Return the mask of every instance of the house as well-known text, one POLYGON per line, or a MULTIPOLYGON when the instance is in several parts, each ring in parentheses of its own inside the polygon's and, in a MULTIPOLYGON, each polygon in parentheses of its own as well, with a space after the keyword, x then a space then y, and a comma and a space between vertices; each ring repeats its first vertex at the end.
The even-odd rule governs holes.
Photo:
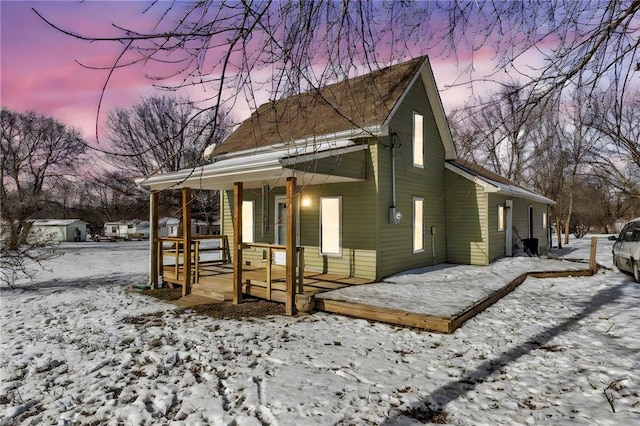
POLYGON ((128 228, 128 235, 129 239, 148 239, 150 231, 150 225, 149 221, 139 220, 140 219, 135 219, 130 222, 128 228))
POLYGON ((121 239, 127 239, 128 231, 128 221, 112 221, 110 222, 106 222, 103 227, 103 232, 104 236, 116 238, 121 239))
POLYGON ((179 233, 178 229, 180 225, 180 220, 175 218, 168 217, 164 217, 159 219, 158 224, 158 228, 157 235, 160 237, 178 237, 179 233))
POLYGON ((53 240, 63 242, 76 242, 85 241, 87 236, 87 227, 88 223, 78 219, 38 219, 33 221, 32 227, 32 231, 51 237, 53 240))
POLYGON ((129 220, 107 222, 104 224, 103 231, 104 236, 109 237, 126 240, 137 239, 145 239, 149 238, 149 222, 137 219, 129 220))
MULTIPOLYGON (((526 242, 543 254, 548 248, 548 209, 553 201, 476 166, 458 159, 428 59, 421 57, 312 91, 262 105, 221 144, 210 151, 211 163, 199 168, 158 175, 138 182, 152 191, 152 210, 155 202, 153 193, 169 188, 183 188, 183 206, 189 206, 190 188, 220 190, 221 232, 229 238, 234 266, 234 302, 244 290, 242 278, 243 269, 271 264, 271 247, 286 247, 285 251, 274 253, 273 263, 287 266, 287 303, 291 304, 296 268, 319 273, 377 281, 401 271, 445 262, 486 265, 498 258, 512 255, 526 242)), ((184 208, 182 213, 188 218, 190 213, 184 208)))

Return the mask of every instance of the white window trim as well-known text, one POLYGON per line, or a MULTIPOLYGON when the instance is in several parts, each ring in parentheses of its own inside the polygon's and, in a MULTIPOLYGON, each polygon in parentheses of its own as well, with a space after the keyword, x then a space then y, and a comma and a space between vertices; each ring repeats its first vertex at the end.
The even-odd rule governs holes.
POLYGON ((497 231, 500 232, 504 232, 506 229, 506 223, 505 210, 506 210, 504 205, 498 205, 498 216, 497 231))
MULTIPOLYGON (((274 197, 274 216, 273 220, 274 226, 273 225, 274 233, 274 239, 273 237, 274 244, 281 245, 285 245, 286 241, 280 241, 278 235, 279 237, 279 227, 286 222, 286 195, 278 195, 274 197), (284 216, 280 217, 278 208, 280 204, 285 204, 285 209, 284 216)), ((286 235, 284 239, 286 240, 286 235)))
POLYGON ((413 196, 412 199, 412 248, 414 254, 423 253, 425 249, 425 235, 424 212, 424 197, 417 197, 413 196), (421 216, 418 222, 418 218, 416 214, 416 202, 420 201, 421 207, 421 216), (420 239, 421 247, 416 248, 417 232, 421 232, 420 239), (418 231, 417 227, 419 223, 420 228, 418 231))
POLYGON ((331 257, 341 257, 342 255, 343 244, 342 237, 343 224, 342 217, 342 196, 328 196, 324 197, 319 197, 319 251, 321 255, 331 257), (324 251, 323 242, 323 206, 324 200, 338 200, 338 250, 335 252, 324 251))
POLYGON ((548 223, 548 219, 547 212, 542 212, 542 229, 547 229, 548 223))
POLYGON ((412 146, 412 158, 413 166, 419 168, 424 168, 424 116, 414 111, 413 116, 413 123, 412 146), (420 130, 418 133, 417 122, 417 117, 420 117, 420 130))

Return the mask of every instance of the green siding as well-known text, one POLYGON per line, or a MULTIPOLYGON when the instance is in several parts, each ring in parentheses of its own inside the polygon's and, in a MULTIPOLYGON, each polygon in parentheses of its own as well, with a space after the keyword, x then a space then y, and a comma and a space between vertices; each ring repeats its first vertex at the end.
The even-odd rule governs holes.
MULTIPOLYGON (((299 199, 306 198, 311 199, 311 206, 299 206, 299 244, 305 248, 305 269, 311 271, 372 279, 376 279, 376 219, 375 215, 376 199, 376 185, 374 180, 370 177, 363 181, 348 183, 303 186, 296 188, 299 192, 299 199), (338 196, 342 197, 342 254, 338 256, 321 255, 319 245, 320 238, 319 221, 319 213, 320 197, 338 196)), ((275 198, 285 194, 284 186, 269 189, 268 206, 268 226, 263 225, 262 194, 260 189, 243 191, 243 201, 255 201, 254 218, 255 242, 275 244, 275 198)), ((365 177, 366 171, 372 170, 372 160, 368 150, 343 156, 340 164, 355 169, 365 177)), ((229 236, 230 244, 233 239, 233 224, 232 217, 233 191, 225 191, 222 206, 223 218, 223 232, 229 236)), ((248 249, 243 252, 243 263, 258 266, 264 262, 264 249, 248 249)))
POLYGON ((469 180, 450 171, 446 171, 447 185, 447 258, 450 263, 462 264, 485 265, 489 263, 489 257, 487 239, 490 225, 487 225, 487 197, 482 187, 469 180))
POLYGON ((445 192, 444 148, 427 98, 422 80, 418 79, 405 98, 390 123, 390 131, 397 134, 395 155, 396 159, 396 209, 404 215, 399 225, 389 224, 388 210, 392 203, 391 152, 389 148, 390 138, 383 139, 379 145, 376 171, 376 178, 379 188, 379 200, 377 209, 379 242, 377 279, 381 279, 386 276, 410 269, 440 263, 446 261, 445 192), (424 251, 413 254, 413 238, 412 201, 413 197, 424 197, 424 220, 423 225, 425 232, 424 251), (413 112, 424 115, 424 168, 414 167, 412 153, 413 125, 413 112), (435 236, 429 231, 435 226, 435 236))
POLYGON ((312 161, 298 163, 289 167, 293 169, 313 173, 317 173, 363 179, 366 177, 367 169, 367 161, 369 155, 366 150, 324 158, 312 161))
POLYGON ((301 245, 305 247, 305 268, 312 271, 375 279, 376 263, 376 227, 375 208, 376 204, 375 189, 375 182, 372 178, 362 182, 305 186, 301 193, 301 199, 307 198, 311 200, 311 207, 300 206, 300 223, 301 245), (342 198, 342 215, 341 219, 342 255, 321 255, 319 246, 320 242, 320 198, 337 196, 342 198))

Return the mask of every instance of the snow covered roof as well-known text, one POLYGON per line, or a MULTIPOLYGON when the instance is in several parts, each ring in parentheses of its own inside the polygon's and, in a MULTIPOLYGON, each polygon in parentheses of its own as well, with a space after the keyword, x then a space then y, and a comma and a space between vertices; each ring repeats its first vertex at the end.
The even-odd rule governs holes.
POLYGON ((170 217, 163 217, 158 220, 158 223, 161 225, 175 225, 180 223, 180 220, 176 218, 170 217))
POLYGON ((79 219, 37 219, 33 221, 33 226, 67 226, 77 222, 88 224, 88 223, 83 221, 79 219))
POLYGON ((525 188, 506 178, 481 167, 479 165, 463 160, 458 159, 445 163, 445 168, 483 187, 486 192, 498 192, 512 197, 525 199, 555 206, 556 202, 548 198, 529 189, 525 188))

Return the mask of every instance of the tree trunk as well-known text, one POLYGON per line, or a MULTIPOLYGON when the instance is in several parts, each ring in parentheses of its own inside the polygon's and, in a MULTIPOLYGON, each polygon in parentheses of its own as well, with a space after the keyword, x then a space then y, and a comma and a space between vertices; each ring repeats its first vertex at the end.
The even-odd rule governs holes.
POLYGON ((556 218, 556 226, 557 240, 558 242, 557 247, 558 249, 562 249, 562 224, 558 215, 556 218))

